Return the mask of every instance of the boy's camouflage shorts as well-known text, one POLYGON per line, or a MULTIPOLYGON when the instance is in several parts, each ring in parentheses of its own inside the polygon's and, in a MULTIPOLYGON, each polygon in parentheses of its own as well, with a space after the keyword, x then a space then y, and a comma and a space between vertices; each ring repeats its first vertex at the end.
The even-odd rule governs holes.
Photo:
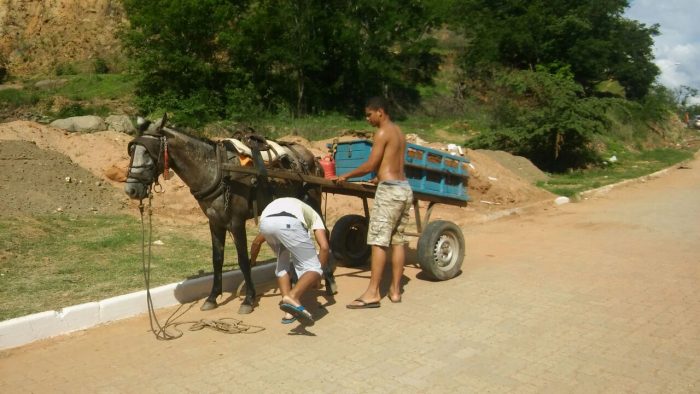
POLYGON ((401 182, 400 184, 381 182, 378 186, 375 194, 374 203, 370 213, 370 219, 367 237, 367 245, 389 246, 391 244, 404 244, 407 242, 404 232, 406 226, 409 220, 409 210, 412 204, 413 198, 413 194, 408 182, 401 182))

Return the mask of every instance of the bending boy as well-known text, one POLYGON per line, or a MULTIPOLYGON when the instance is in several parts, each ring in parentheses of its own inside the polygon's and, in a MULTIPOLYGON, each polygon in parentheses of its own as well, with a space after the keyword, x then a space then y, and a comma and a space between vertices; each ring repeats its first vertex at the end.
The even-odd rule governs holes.
POLYGON ((287 313, 282 319, 282 323, 291 323, 298 319, 304 325, 314 325, 313 316, 301 305, 300 298, 310 287, 318 282, 328 261, 329 253, 329 247, 325 226, 319 214, 311 207, 298 199, 285 197, 274 200, 265 208, 261 214, 259 225, 260 232, 251 245, 251 264, 255 263, 262 243, 266 240, 277 256, 276 274, 282 297, 280 308, 287 313), (288 271, 294 268, 298 280, 293 289, 288 271), (313 230, 319 249, 318 256, 313 242, 309 234, 309 230, 313 230))

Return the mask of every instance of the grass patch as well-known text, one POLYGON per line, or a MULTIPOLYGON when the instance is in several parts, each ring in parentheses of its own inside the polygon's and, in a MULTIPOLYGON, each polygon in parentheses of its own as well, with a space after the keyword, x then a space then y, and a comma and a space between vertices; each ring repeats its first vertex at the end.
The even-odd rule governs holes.
POLYGON ((269 138, 277 138, 288 135, 298 135, 310 140, 321 140, 331 138, 342 134, 349 131, 356 131, 373 132, 372 128, 367 123, 364 119, 353 119, 349 117, 335 114, 330 115, 296 118, 289 116, 272 116, 258 119, 252 125, 252 127, 269 138))
POLYGON ((135 81, 133 77, 127 74, 83 74, 72 76, 66 76, 69 82, 51 92, 50 96, 59 95, 67 97, 73 100, 82 100, 105 99, 112 100, 121 99, 131 96, 135 88, 135 81))
POLYGON ((33 92, 29 92, 22 89, 4 89, 0 91, 0 107, 15 108, 27 105, 34 105, 38 102, 40 98, 37 94, 33 92))
MULTIPOLYGON (((21 108, 29 112, 47 115, 52 118, 62 118, 85 115, 98 115, 103 117, 116 112, 122 112, 121 107, 128 104, 133 96, 135 88, 135 78, 128 74, 78 74, 76 75, 62 75, 58 77, 66 82, 56 82, 54 87, 36 87, 37 78, 29 79, 16 82, 23 85, 24 89, 8 89, 0 90, 0 110, 5 111, 21 108), (69 103, 59 108, 54 107, 55 97, 60 97, 69 103)), ((2 116, 7 114, 0 114, 0 121, 2 116)))
POLYGON ((83 105, 77 102, 73 102, 62 107, 56 112, 49 112, 50 115, 56 118, 64 118, 88 115, 95 115, 105 117, 110 114, 110 109, 103 105, 83 105))
POLYGON ((537 185, 555 194, 562 196, 572 197, 582 192, 622 181, 627 179, 631 179, 650 174, 681 162, 692 158, 694 152, 690 150, 682 150, 661 148, 637 153, 627 152, 617 155, 618 161, 601 167, 583 170, 577 170, 564 174, 552 174, 549 180, 537 183, 537 185))
MULTIPOLYGON (((130 216, 96 216, 76 217, 47 215, 36 217, 0 218, 0 297, 3 301, 0 307, 0 321, 25 315, 103 299, 144 289, 141 242, 142 234, 140 221, 130 216)), ((163 246, 152 246, 151 275, 151 287, 157 286, 211 273, 211 248, 209 239, 194 239, 188 231, 160 231, 154 226, 152 240, 162 240, 163 246)), ((233 242, 229 239, 224 270, 237 269, 233 242)), ((260 261, 273 256, 268 248, 261 253, 260 261)), ((255 231, 248 231, 249 243, 255 235, 255 231)))

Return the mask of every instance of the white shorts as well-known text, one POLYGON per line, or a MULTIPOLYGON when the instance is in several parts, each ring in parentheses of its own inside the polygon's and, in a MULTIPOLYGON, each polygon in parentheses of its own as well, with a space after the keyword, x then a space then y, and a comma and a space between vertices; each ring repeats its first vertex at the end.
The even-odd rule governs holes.
POLYGON ((323 271, 312 240, 307 230, 298 219, 293 217, 281 216, 273 216, 260 219, 260 231, 272 249, 276 254, 277 258, 276 273, 277 277, 283 277, 293 265, 298 278, 307 272, 315 272, 322 276, 323 271))

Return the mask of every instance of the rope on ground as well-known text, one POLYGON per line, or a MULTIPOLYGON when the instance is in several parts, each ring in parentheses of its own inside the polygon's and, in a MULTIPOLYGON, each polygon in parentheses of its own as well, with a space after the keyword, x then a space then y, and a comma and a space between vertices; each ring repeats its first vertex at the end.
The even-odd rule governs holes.
POLYGON ((226 334, 240 334, 238 333, 251 334, 258 333, 266 329, 264 327, 251 325, 245 323, 241 320, 230 318, 223 318, 214 320, 210 319, 202 319, 198 321, 174 322, 174 321, 188 311, 194 304, 192 304, 186 309, 179 314, 180 307, 166 320, 165 324, 161 325, 157 318, 150 291, 150 275, 152 235, 152 210, 151 203, 153 194, 149 192, 148 209, 148 254, 146 257, 146 230, 143 216, 144 212, 144 206, 142 201, 139 207, 141 215, 142 235, 142 261, 146 292, 150 327, 157 340, 169 340, 178 339, 185 334, 177 327, 186 324, 190 324, 189 331, 197 331, 207 328, 226 334), (173 334, 167 332, 168 328, 171 328, 177 332, 173 334))
POLYGON ((233 318, 223 318, 215 320, 205 319, 200 319, 199 321, 181 322, 172 324, 172 327, 177 330, 182 337, 182 332, 176 327, 186 324, 190 324, 189 331, 198 331, 207 328, 219 332, 227 334, 255 334, 266 329, 263 327, 246 324, 241 320, 233 318))

